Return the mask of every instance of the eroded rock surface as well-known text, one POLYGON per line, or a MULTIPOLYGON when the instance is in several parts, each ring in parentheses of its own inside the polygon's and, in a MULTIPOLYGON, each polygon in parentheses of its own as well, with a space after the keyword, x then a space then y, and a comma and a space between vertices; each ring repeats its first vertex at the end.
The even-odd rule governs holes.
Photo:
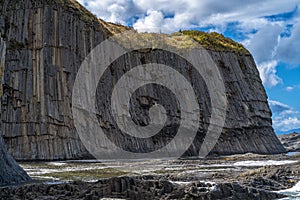
MULTIPOLYGON (((263 155, 247 154, 234 156, 210 157, 203 159, 159 160, 152 160, 128 161, 127 163, 111 162, 105 163, 86 161, 68 161, 46 162, 33 162, 20 163, 26 169, 30 169, 30 174, 37 180, 43 180, 21 186, 9 187, 0 187, 0 198, 7 199, 92 199, 109 198, 132 199, 276 199, 284 197, 284 193, 279 191, 294 187, 300 180, 300 168, 299 161, 300 153, 292 156, 282 155, 263 155), (51 179, 55 177, 59 179, 51 179)), ((285 194, 291 197, 297 194, 285 194)))
POLYGON ((290 152, 300 152, 300 134, 295 132, 294 133, 282 135, 279 135, 278 137, 281 142, 286 149, 290 152))
MULTIPOLYGON (((75 128, 71 108, 73 84, 78 70, 83 60, 93 48, 110 35, 127 29, 127 28, 106 23, 97 19, 75 1, 71 0, 60 1, 56 0, 28 0, 20 1, 2 0, 0 4, 1 15, 0 22, 0 30, 2 36, 8 43, 5 60, 2 106, 3 136, 9 151, 16 160, 49 160, 86 158, 91 157, 81 142, 75 128)), ((228 101, 228 108, 225 125, 221 136, 211 154, 221 155, 252 152, 269 154, 285 152, 285 150, 275 135, 271 123, 271 112, 268 105, 266 94, 253 58, 247 51, 231 51, 225 48, 221 49, 208 48, 211 56, 217 65, 224 79, 228 101)), ((205 134, 209 121, 210 112, 208 95, 201 79, 191 72, 188 63, 159 50, 152 50, 149 55, 144 52, 135 52, 113 63, 107 77, 112 77, 112 84, 119 78, 119 72, 123 72, 137 65, 159 61, 169 64, 181 65, 181 73, 185 75, 189 81, 200 86, 195 88, 203 92, 199 100, 202 111, 201 125, 194 142, 185 155, 197 155, 205 134)), ((176 126, 169 125, 167 132, 160 137, 141 142, 135 140, 131 142, 139 149, 135 151, 147 152, 149 147, 159 148, 170 140, 176 132, 176 126)), ((99 123, 118 145, 128 150, 132 150, 132 146, 119 136, 113 123, 105 121, 99 115, 99 123)), ((168 102, 170 96, 163 92, 155 93, 146 95, 137 93, 145 98, 168 104, 170 110, 176 113, 177 109, 176 103, 168 102)), ((102 103, 110 101, 109 96, 100 91, 109 91, 108 85, 99 85, 98 90, 97 103, 98 109, 106 113, 106 107, 102 108, 102 103)), ((138 112, 132 112, 138 125, 147 124, 147 112, 138 112)), ((141 107, 141 110, 147 110, 151 104, 144 106, 142 101, 135 101, 134 105, 141 107)), ((150 87, 148 91, 157 91, 150 87)))
MULTIPOLYGON (((6 147, 6 146, 2 137, 2 133, 1 128, 0 130, 0 186, 4 185, 19 184, 30 180, 30 178, 27 174, 15 161, 8 153, 6 147)), ((5 58, 6 45, 2 38, 0 36, 0 74, 2 77, 5 58)), ((2 85, 3 81, 3 77, 0 78, 0 82, 2 85)), ((2 94, 2 88, 0 88, 0 97, 2 94)), ((0 120, 0 128, 3 126, 0 120)), ((1 110, 1 106, 0 104, 0 108, 1 110)))
POLYGON ((92 199, 107 198, 130 199, 207 199, 211 200, 220 199, 273 199, 285 197, 284 195, 269 191, 250 187, 242 186, 238 183, 224 183, 214 184, 198 182, 191 183, 187 185, 182 185, 170 182, 163 178, 148 176, 143 177, 127 177, 113 178, 99 181, 96 183, 87 183, 79 181, 67 184, 51 185, 42 184, 38 185, 33 184, 17 188, 0 188, 0 198, 13 199, 46 199, 92 199))

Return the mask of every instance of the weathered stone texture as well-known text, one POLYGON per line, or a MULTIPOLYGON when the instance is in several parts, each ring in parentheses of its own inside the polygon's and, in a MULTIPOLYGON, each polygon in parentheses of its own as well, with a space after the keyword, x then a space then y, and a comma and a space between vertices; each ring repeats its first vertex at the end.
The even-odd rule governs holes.
MULTIPOLYGON (((6 146, 2 137, 2 133, 1 128, 0 131, 0 186, 5 185, 14 184, 18 184, 30 180, 30 178, 27 174, 15 161, 8 153, 6 147, 6 146)), ((0 36, 0 73, 1 77, 0 80, 0 84, 4 83, 3 82, 3 71, 5 63, 5 59, 6 45, 4 40, 0 36)), ((1 87, 0 94, 1 96, 2 94, 2 89, 1 87)), ((1 122, 0 123, 0 128, 2 127, 1 122)), ((0 108, 1 110, 1 106, 0 104, 0 108)))
MULTIPOLYGON (((33 1, 29 0, 21 1, 4 0, 0 2, 1 13, 0 24, 1 35, 7 40, 8 47, 5 60, 2 106, 3 136, 10 152, 16 160, 45 160, 85 158, 89 156, 81 142, 74 126, 71 109, 72 88, 78 70, 84 58, 94 47, 105 39, 110 33, 103 23, 94 18, 82 8, 72 1, 63 4, 52 1, 33 1), (73 6, 66 6, 68 3, 73 6)), ((271 113, 267 102, 267 98, 252 56, 229 52, 220 52, 210 51, 211 56, 218 65, 225 81, 226 90, 229 104, 225 126, 223 133, 212 153, 217 154, 228 154, 252 152, 257 153, 280 153, 285 151, 273 132, 271 121, 271 113)), ((121 71, 123 66, 118 64, 134 62, 141 64, 157 60, 168 60, 168 58, 154 52, 151 58, 140 59, 140 55, 115 63, 121 71)), ((186 154, 195 156, 203 138, 202 131, 200 129, 193 146, 186 154)), ((208 122, 205 116, 202 122, 204 128, 208 122)), ((198 81, 191 73, 190 80, 198 81)), ((98 103, 102 101, 109 101, 100 97, 98 103)), ((110 129, 105 123, 102 127, 110 129)), ((204 97, 201 101, 205 103, 204 97)))
POLYGON ((162 178, 153 176, 144 176, 140 177, 119 177, 101 180, 94 183, 87 183, 79 181, 65 184, 57 184, 49 185, 45 184, 41 185, 33 184, 28 184, 22 187, 14 188, 4 187, 6 188, 0 188, 0 198, 19 199, 26 199, 30 198, 39 199, 99 199, 103 198, 116 199, 168 199, 205 199, 209 200, 222 199, 255 199, 259 200, 268 199, 276 199, 286 197, 285 195, 266 190, 249 187, 241 185, 237 182, 233 183, 224 183, 214 184, 199 182, 199 181, 181 185, 173 182, 173 183, 162 178))
POLYGON ((76 14, 76 10, 68 10, 60 5, 48 3, 45 1, 13 1, 4 1, 1 6, 1 34, 5 36, 8 43, 3 88, 4 92, 2 104, 3 136, 9 148, 9 152, 17 159, 27 159, 31 160, 42 159, 62 159, 79 158, 85 156, 84 148, 81 144, 73 124, 71 110, 71 97, 72 85, 81 62, 92 48, 104 40, 104 30, 99 23, 91 21, 85 22, 80 12, 76 14))
POLYGON ((211 54, 216 63, 219 63, 219 67, 225 83, 228 103, 228 107, 225 125, 221 136, 212 153, 221 154, 228 154, 252 152, 253 153, 279 153, 285 151, 278 139, 275 135, 272 126, 271 114, 272 114, 267 101, 267 96, 253 58, 251 55, 240 55, 231 53, 217 52, 211 52, 211 54))
POLYGON ((300 133, 294 132, 293 133, 281 135, 279 135, 279 139, 283 145, 287 150, 287 151, 292 152, 300 152, 300 133))

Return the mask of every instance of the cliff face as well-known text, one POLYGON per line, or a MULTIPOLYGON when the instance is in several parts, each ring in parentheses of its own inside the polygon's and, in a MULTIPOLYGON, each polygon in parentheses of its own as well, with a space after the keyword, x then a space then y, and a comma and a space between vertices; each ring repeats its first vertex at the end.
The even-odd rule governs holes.
MULTIPOLYGON (((10 153, 18 160, 45 160, 86 158, 90 156, 82 144, 76 131, 71 110, 72 91, 77 72, 83 60, 93 48, 114 32, 127 29, 123 27, 119 27, 98 20, 75 1, 33 0, 1 0, 0 5, 1 14, 0 23, 1 36, 8 44, 5 58, 5 62, 2 104, 2 132, 10 153)), ((225 82, 226 92, 229 105, 224 129, 218 143, 213 150, 212 154, 230 154, 251 152, 256 153, 280 153, 285 151, 272 130, 271 113, 267 102, 267 98, 252 56, 243 51, 239 52, 207 48, 213 59, 217 64, 225 82)), ((143 53, 133 54, 111 65, 118 70, 125 71, 123 63, 130 63, 135 66, 160 60, 172 60, 172 57, 157 50, 152 52, 147 57, 143 53)), ((195 156, 203 139, 203 130, 199 130, 194 143, 186 154, 195 156)), ((186 70, 189 64, 182 62, 182 70, 191 81, 197 83, 202 83, 186 70)), ((102 102, 110 101, 109 97, 99 93, 97 103, 98 107, 101 111, 102 102)), ((162 95, 152 94, 167 105, 170 95, 162 95)), ((114 135, 114 130, 111 125, 101 124, 108 134, 114 135)), ((147 115, 135 113, 141 120, 140 125, 147 121, 147 115)), ((202 128, 206 127, 208 120, 204 117, 201 122, 202 128)), ((147 142, 138 146, 147 152, 147 142)), ((117 73, 112 72, 108 75, 117 79, 117 73)), ((175 104, 171 104, 170 110, 177 109, 175 104)), ((204 105, 204 114, 210 111, 204 105)), ((123 140, 116 139, 122 147, 123 140)), ((151 95, 146 96, 146 100, 151 99, 151 95)), ((172 127, 168 130, 172 133, 172 127)), ((141 101, 135 103, 140 105, 141 101)))
POLYGON ((253 58, 251 55, 239 55, 231 53, 211 52, 215 62, 218 62, 225 82, 228 104, 228 108, 225 125, 221 136, 218 141, 218 143, 212 152, 217 154, 240 153, 252 152, 255 153, 276 153, 285 152, 285 149, 284 149, 276 136, 272 127, 271 112, 267 100, 266 94, 253 58))
POLYGON ((71 102, 72 85, 81 62, 93 47, 103 41, 105 36, 105 29, 98 23, 90 19, 75 7, 65 7, 53 1, 12 1, 8 0, 1 3, 1 33, 8 44, 4 74, 2 105, 3 135, 10 152, 16 159, 66 159, 84 157, 86 152, 78 137, 72 121, 71 102))
MULTIPOLYGON (((15 161, 8 153, 6 147, 6 146, 2 137, 2 132, 0 129, 0 182, 0 186, 5 185, 12 184, 16 184, 24 182, 30 180, 30 178, 27 174, 15 161)), ((5 63, 5 59, 6 45, 2 38, 0 36, 0 74, 2 78, 0 80, 1 85, 3 82, 3 76, 2 76, 5 63)), ((0 89, 0 95, 2 95, 2 89, 0 89)), ((0 123, 0 128, 1 126, 1 121, 0 123)), ((1 104, 0 107, 1 109, 1 104)))

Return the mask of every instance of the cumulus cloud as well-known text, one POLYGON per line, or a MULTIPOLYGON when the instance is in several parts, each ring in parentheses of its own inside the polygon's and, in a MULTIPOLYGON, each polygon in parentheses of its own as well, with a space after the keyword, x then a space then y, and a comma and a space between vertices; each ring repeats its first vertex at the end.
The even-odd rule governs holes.
POLYGON ((282 131, 286 131, 300 127, 300 121, 299 112, 297 111, 293 108, 283 103, 277 101, 271 100, 269 100, 269 104, 273 112, 273 125, 275 129, 275 130, 282 131))
POLYGON ((261 63, 266 62, 273 59, 276 52, 276 49, 280 33, 282 32, 282 27, 278 24, 266 24, 265 26, 260 29, 257 33, 251 36, 250 42, 247 46, 250 51, 253 52, 253 55, 256 61, 256 62, 261 63))
POLYGON ((131 0, 77 0, 78 2, 87 7, 90 11, 98 16, 98 17, 110 22, 119 23, 126 25, 128 24, 133 17, 143 14, 143 10, 139 10, 141 9, 131 0))
POLYGON ((139 30, 143 32, 160 32, 161 30, 161 28, 164 22, 164 16, 162 12, 153 10, 148 10, 147 12, 147 16, 144 18, 138 19, 136 23, 134 24, 134 28, 139 30))
POLYGON ((84 5, 99 17, 112 22, 116 22, 132 26, 139 31, 144 32, 166 32, 168 33, 177 31, 181 29, 202 28, 211 27, 207 29, 222 32, 228 28, 228 24, 237 22, 236 30, 241 32, 241 34, 245 34, 246 40, 242 41, 255 57, 257 63, 270 62, 274 60, 281 60, 288 63, 297 64, 300 62, 300 56, 298 56, 300 52, 300 41, 298 37, 300 33, 300 13, 297 5, 300 4, 300 0, 290 0, 289 3, 279 0, 266 0, 262 1, 258 0, 248 1, 230 0, 232 1, 206 0, 197 1, 193 0, 174 0, 172 1, 164 0, 77 0, 84 5), (284 38, 280 37, 286 30, 287 24, 296 24, 290 29, 291 34, 284 38))
POLYGON ((271 61, 269 62, 265 62, 258 65, 258 68, 262 81, 264 85, 269 86, 271 87, 276 85, 280 83, 282 83, 282 79, 276 75, 277 70, 276 69, 278 62, 276 61, 271 61))
MULTIPOLYGON (((279 0, 269 0, 261 1, 257 0, 249 1, 244 1, 234 0, 221 2, 218 0, 203 0, 199 1, 191 0, 174 0, 172 1, 164 0, 88 0, 78 0, 78 1, 100 17, 106 20, 114 22, 115 20, 122 21, 126 24, 126 20, 135 16, 136 16, 140 19, 147 18, 147 12, 150 10, 161 12, 166 16, 165 20, 169 20, 168 16, 172 16, 171 19, 180 19, 183 21, 182 28, 187 25, 192 26, 205 26, 211 24, 224 25, 229 22, 236 21, 240 21, 242 22, 260 18, 264 16, 275 14, 292 10, 299 0, 290 0, 288 4, 279 0), (187 16, 191 16, 186 19, 181 19, 187 16)), ((168 31, 177 31, 178 24, 176 24, 168 31)), ((142 28, 145 30, 146 26, 142 28)))
MULTIPOLYGON (((265 85, 271 87, 275 86, 280 83, 282 83, 282 79, 278 78, 277 71, 275 64, 277 62, 285 63, 289 65, 298 67, 300 62, 300 47, 299 49, 300 43, 299 37, 300 33, 300 13, 298 4, 300 5, 298 1, 295 7, 291 12, 286 12, 281 14, 268 16, 263 18, 259 20, 253 19, 254 24, 250 25, 251 26, 243 24, 245 29, 252 27, 256 27, 257 32, 250 34, 248 38, 243 41, 244 45, 250 50, 259 66, 260 70, 261 77, 265 85)), ((294 89, 290 87, 286 87, 286 91, 291 91, 294 89)))
POLYGON ((300 23, 296 23, 291 29, 290 37, 284 37, 280 38, 277 49, 277 56, 276 54, 277 59, 279 59, 283 61, 291 64, 296 65, 300 63, 300 36, 300 23))
POLYGON ((300 118, 298 117, 289 117, 287 118, 277 117, 273 119, 273 124, 274 128, 280 131, 288 131, 294 129, 296 129, 300 127, 300 118))

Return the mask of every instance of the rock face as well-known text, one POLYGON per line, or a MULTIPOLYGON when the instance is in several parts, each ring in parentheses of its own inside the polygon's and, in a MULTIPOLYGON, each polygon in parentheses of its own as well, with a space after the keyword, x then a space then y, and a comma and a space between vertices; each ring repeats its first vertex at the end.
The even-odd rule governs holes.
POLYGON ((1 1, 1 32, 8 44, 4 76, 2 104, 3 136, 10 152, 16 159, 36 160, 53 159, 68 159, 85 157, 86 152, 77 135, 72 121, 71 104, 72 85, 77 71, 83 59, 94 46, 104 40, 104 29, 100 24, 89 20, 88 16, 84 18, 81 11, 76 12, 76 3, 69 3, 70 7, 57 4, 53 1, 27 1, 1 1))
POLYGON ((31 179, 27 174, 15 161, 8 153, 4 142, 2 136, 0 138, 0 186, 7 185, 18 184, 31 180, 31 179))
POLYGON ((278 137, 281 142, 286 149, 290 152, 300 152, 300 134, 295 132, 294 133, 283 135, 279 135, 279 137, 278 137))
MULTIPOLYGON (((6 147, 6 146, 2 137, 2 135, 0 135, 0 186, 5 185, 13 184, 17 184, 30 180, 30 178, 27 174, 15 161, 8 153, 6 147)), ((3 70, 5 57, 6 45, 4 41, 0 38, 0 73, 2 76, 3 70)), ((4 79, 0 79, 0 83, 2 83, 4 79)), ((2 90, 0 88, 0 95, 2 94, 2 90)), ((1 121, 0 123, 0 128, 1 126, 1 121)), ((2 133, 1 131, 0 129, 0 133, 2 133)), ((1 104, 0 107, 1 109, 1 104)))
MULTIPOLYGON (((82 144, 76 131, 71 110, 72 91, 77 72, 82 62, 92 49, 114 32, 119 32, 128 28, 109 24, 97 19, 74 0, 34 0, 15 1, 7 0, 1 0, 0 5, 1 14, 0 23, 1 34, 8 45, 5 60, 2 106, 2 132, 10 153, 18 160, 48 160, 88 158, 90 156, 82 144)), ((239 52, 228 49, 218 49, 206 47, 219 69, 224 79, 228 101, 228 108, 225 126, 216 146, 211 153, 221 155, 251 152, 256 153, 281 153, 285 151, 274 133, 271 122, 271 112, 267 102, 267 98, 254 61, 251 55, 243 50, 239 52)), ((189 72, 189 63, 178 58, 174 62, 172 55, 156 50, 150 52, 135 52, 112 63, 111 68, 107 73, 109 83, 113 83, 128 69, 122 64, 129 63, 129 68, 154 61, 163 61, 167 64, 175 64, 182 66, 181 72, 193 83, 200 85, 199 90, 206 91, 200 78, 189 72)), ((179 105, 171 102, 171 96, 160 87, 152 87, 141 89, 136 94, 137 100, 132 103, 140 108, 132 112, 132 115, 138 125, 147 125, 149 107, 157 102, 167 105, 178 125, 176 113, 179 105), (149 94, 143 94, 143 91, 155 91, 149 94)), ((145 152, 149 151, 148 146, 159 148, 170 140, 176 132, 176 123, 172 125, 174 121, 170 120, 167 132, 160 138, 151 138, 147 141, 126 143, 124 137, 117 136, 114 124, 103 120, 102 116, 98 116, 99 122, 110 138, 126 149, 131 151, 131 144, 138 143, 136 151, 145 152)), ((199 98, 199 103, 203 106, 201 122, 201 126, 193 143, 185 155, 196 155, 202 143, 209 120, 210 110, 208 103, 209 97, 199 98)), ((99 84, 97 90, 97 109, 106 112, 105 102, 110 101, 109 96, 100 91, 110 91, 107 85, 99 84)))
POLYGON ((206 199, 210 200, 219 199, 276 199, 285 197, 285 195, 265 190, 242 186, 238 183, 226 183, 214 184, 199 182, 195 182, 181 185, 173 183, 155 176, 145 176, 143 177, 121 177, 101 180, 95 183, 87 183, 79 181, 73 183, 56 185, 28 185, 18 188, 0 188, 0 198, 8 199, 26 199, 30 198, 39 199, 92 199, 107 198, 130 199, 206 199))

